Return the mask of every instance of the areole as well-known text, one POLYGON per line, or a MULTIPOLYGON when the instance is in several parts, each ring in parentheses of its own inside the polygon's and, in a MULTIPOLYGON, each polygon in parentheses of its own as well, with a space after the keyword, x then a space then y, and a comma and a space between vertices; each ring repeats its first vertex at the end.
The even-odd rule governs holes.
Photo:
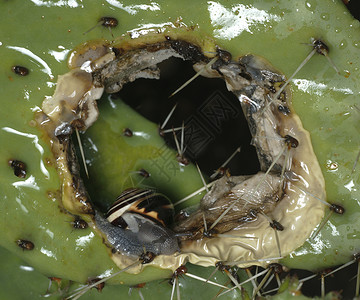
MULTIPOLYGON (((179 234, 180 251, 165 255, 160 252, 150 264, 174 270, 188 261, 203 266, 214 266, 216 262, 221 261, 227 264, 245 267, 255 264, 265 266, 288 254, 296 248, 302 245, 323 217, 325 205, 316 198, 325 199, 325 183, 312 147, 309 135, 303 128, 300 120, 291 106, 291 96, 289 86, 280 92, 286 78, 260 57, 248 55, 235 59, 225 55, 208 38, 200 45, 196 38, 188 39, 180 29, 133 40, 120 39, 111 44, 105 41, 89 42, 76 48, 69 60, 70 71, 59 78, 54 95, 43 102, 42 112, 37 115, 38 122, 46 132, 52 144, 52 148, 63 185, 63 205, 70 213, 101 217, 93 218, 91 226, 103 236, 111 249, 114 232, 111 223, 104 221, 90 202, 81 178, 70 136, 74 129, 85 130, 95 122, 99 113, 96 103, 104 91, 111 93, 119 91, 123 85, 139 78, 159 78, 157 64, 171 57, 193 61, 195 70, 200 71, 202 76, 223 78, 228 89, 237 96, 247 119, 260 162, 262 171, 253 176, 224 177, 214 182, 212 189, 202 200, 198 209, 187 219, 170 229, 179 234)), ((137 256, 118 249, 115 253, 108 251, 119 268, 129 267, 137 256)), ((128 272, 140 272, 143 266, 132 267, 128 272)))

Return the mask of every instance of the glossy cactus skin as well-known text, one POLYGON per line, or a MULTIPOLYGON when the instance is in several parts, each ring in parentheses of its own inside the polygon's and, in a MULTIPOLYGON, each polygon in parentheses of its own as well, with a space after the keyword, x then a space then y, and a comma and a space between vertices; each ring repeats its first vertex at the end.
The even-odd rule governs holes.
MULTIPOLYGON (((4 17, 4 23, 8 29, 6 35, 1 41, 0 55, 3 61, 5 88, 2 98, 7 110, 1 111, 1 124, 0 139, 9 147, 2 147, 0 154, 3 162, 12 159, 21 159, 28 164, 28 186, 13 183, 22 181, 14 176, 12 171, 5 162, 1 168, 2 199, 16 198, 11 203, 2 201, 1 213, 7 212, 0 226, 12 226, 1 240, 1 245, 16 252, 29 262, 36 260, 10 242, 19 238, 30 239, 38 235, 45 236, 43 246, 36 244, 42 251, 36 263, 38 269, 55 259, 45 253, 52 240, 50 232, 57 234, 54 228, 59 228, 70 244, 81 237, 71 227, 61 230, 73 220, 59 211, 54 201, 59 185, 56 172, 49 164, 45 165, 49 175, 41 168, 40 159, 51 158, 47 144, 40 139, 39 143, 44 150, 43 155, 34 147, 39 131, 32 127, 33 109, 40 105, 45 95, 52 95, 56 76, 67 71, 65 57, 69 50, 81 42, 95 38, 112 38, 108 31, 101 27, 83 35, 101 16, 116 13, 120 22, 117 28, 112 29, 113 35, 120 35, 132 29, 141 27, 148 23, 160 24, 180 20, 189 26, 198 24, 200 31, 214 37, 216 42, 235 56, 246 53, 255 53, 263 56, 289 77, 310 50, 304 43, 308 43, 311 37, 324 39, 330 45, 330 55, 342 74, 337 75, 323 57, 315 57, 298 75, 293 84, 293 103, 305 126, 311 133, 314 147, 326 178, 328 201, 345 205, 346 215, 334 216, 318 237, 316 243, 306 245, 284 261, 288 266, 312 269, 319 269, 348 261, 353 253, 357 253, 358 235, 357 227, 358 197, 359 170, 351 171, 360 143, 357 137, 358 112, 354 107, 357 101, 359 73, 356 52, 359 46, 358 34, 359 30, 358 22, 352 20, 348 13, 343 13, 342 3, 327 5, 312 1, 287 7, 287 3, 257 2, 230 5, 217 1, 202 4, 201 14, 195 13, 190 4, 183 11, 174 4, 159 3, 145 6, 121 5, 117 7, 105 2, 100 16, 95 4, 75 2, 61 6, 58 1, 49 2, 49 7, 27 3, 14 2, 1 4, 8 13, 4 17), (41 207, 51 214, 41 218, 36 226, 43 227, 39 233, 26 231, 26 224, 34 223, 34 217, 17 219, 12 211, 24 211, 28 206, 41 207), (233 21, 250 8, 264 11, 263 20, 244 26, 233 21), (30 75, 20 78, 11 71, 11 66, 23 64, 30 69, 30 75), (32 24, 34 34, 25 34, 21 28, 32 24), (44 61, 45 65, 38 59, 30 56, 24 49, 30 50, 44 61), (291 53, 290 61, 284 60, 284 53, 291 53), (30 179, 32 173, 35 177, 36 186, 30 179), (19 135, 19 132, 33 134, 34 136, 19 135), (219 11, 223 13, 221 18, 215 13, 219 11), (29 17, 21 20, 22 13, 29 17), (63 37, 60 43, 58 36, 63 37), (277 42, 269 42, 275 38, 277 42)), ((101 253, 100 240, 95 237, 87 249, 101 253)), ((80 263, 86 249, 74 250, 73 255, 74 262, 80 263)), ((106 253, 97 258, 102 264, 106 261, 111 264, 106 253)), ((72 271, 65 268, 58 276, 72 271)), ((80 234, 84 236, 91 234, 88 230, 80 234)))

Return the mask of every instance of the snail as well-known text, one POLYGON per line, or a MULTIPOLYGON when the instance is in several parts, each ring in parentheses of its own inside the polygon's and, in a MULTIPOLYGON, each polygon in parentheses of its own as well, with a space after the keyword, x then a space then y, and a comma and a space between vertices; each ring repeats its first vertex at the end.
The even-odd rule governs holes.
POLYGON ((105 220, 97 211, 95 214, 95 220, 100 230, 105 234, 110 245, 118 252, 131 256, 140 256, 145 251, 150 252, 156 255, 169 255, 179 251, 178 241, 176 235, 168 227, 172 222, 174 214, 174 209, 172 203, 163 195, 152 190, 131 188, 124 191, 117 199, 107 212, 105 220))

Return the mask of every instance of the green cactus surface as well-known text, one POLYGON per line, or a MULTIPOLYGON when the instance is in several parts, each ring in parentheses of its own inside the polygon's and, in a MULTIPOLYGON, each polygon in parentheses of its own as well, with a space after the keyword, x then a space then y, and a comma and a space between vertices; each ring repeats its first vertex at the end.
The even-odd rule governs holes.
MULTIPOLYGON (((281 261, 286 267, 316 272, 348 262, 359 252, 360 227, 359 186, 360 165, 354 167, 360 147, 359 128, 360 108, 357 104, 360 91, 359 76, 360 25, 349 13, 341 1, 271 1, 180 1, 108 1, 13 0, 0 2, 2 21, 0 42, 2 109, 0 113, 0 215, 0 257, 1 299, 40 299, 47 291, 50 276, 64 278, 58 291, 56 281, 50 289, 54 299, 64 296, 70 279, 84 284, 89 277, 105 274, 110 275, 118 270, 100 236, 90 228, 74 229, 75 216, 66 212, 61 203, 61 184, 49 144, 34 120, 34 114, 40 111, 43 100, 53 94, 58 76, 69 71, 67 60, 72 50, 86 41, 98 39, 136 41, 137 37, 152 36, 180 28, 188 38, 203 42, 203 51, 208 51, 214 44, 230 52, 234 58, 250 53, 263 57, 289 78, 312 49, 311 38, 320 39, 328 45, 330 58, 339 70, 339 75, 325 56, 315 54, 293 79, 291 85, 293 107, 311 136, 313 146, 326 182, 327 201, 344 207, 345 213, 341 215, 333 213, 317 236, 303 245, 281 261), (99 25, 89 31, 104 15, 118 18, 119 25, 111 30, 99 25), (13 161, 25 162, 27 175, 21 177, 14 175, 13 161), (15 73, 13 66, 24 66, 30 71, 26 77, 15 73), (32 241, 34 250, 23 249, 17 244, 19 240, 32 241)), ((164 167, 155 172, 154 166, 162 161, 163 152, 175 154, 175 150, 169 150, 158 133, 158 126, 142 117, 120 100, 113 101, 105 94, 99 102, 100 115, 98 120, 82 137, 89 169, 89 179, 84 178, 93 201, 104 211, 124 188, 136 185, 153 187, 168 195, 174 202, 203 186, 195 165, 189 165, 184 172, 163 173, 164 167), (152 176, 144 180, 137 172, 141 168, 151 170, 152 176), (129 138, 123 134, 126 127, 139 134, 129 138)), ((128 295, 129 285, 156 280, 140 290, 146 299, 170 298, 171 286, 159 280, 171 277, 171 271, 148 266, 141 274, 122 274, 109 283, 126 283, 126 286, 106 286, 100 294, 94 289, 87 294, 86 299, 110 299, 128 295)), ((184 276, 180 281, 182 297, 188 300, 197 292, 207 299, 216 295, 218 289, 184 276)), ((214 269, 189 265, 189 272, 207 278, 214 269)), ((275 296, 280 299, 289 299, 295 282, 289 281, 285 293, 275 296)), ((217 271, 216 282, 227 282, 227 276, 217 271)), ((185 204, 195 205, 203 195, 200 193, 185 204)), ((134 299, 140 299, 135 287, 130 295, 134 299)), ((247 285, 242 297, 251 292, 251 286, 247 285)), ((241 293, 234 291, 228 298, 239 297, 241 293)), ((238 272, 244 280, 247 275, 238 272)))

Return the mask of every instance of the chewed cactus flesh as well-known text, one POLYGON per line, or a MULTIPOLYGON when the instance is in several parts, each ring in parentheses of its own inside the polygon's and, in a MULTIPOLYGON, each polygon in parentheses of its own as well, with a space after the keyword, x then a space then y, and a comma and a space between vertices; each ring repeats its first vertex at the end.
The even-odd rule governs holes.
MULTIPOLYGON (((292 253, 282 262, 289 266, 317 270, 349 261, 357 251, 356 222, 350 221, 356 218, 357 211, 356 207, 358 174, 353 168, 358 150, 356 142, 356 81, 358 77, 354 53, 357 43, 353 37, 360 27, 345 14, 347 25, 340 29, 337 22, 329 23, 324 13, 319 16, 319 22, 312 18, 314 3, 296 9, 313 23, 313 27, 300 30, 302 23, 290 24, 291 17, 297 15, 296 10, 281 14, 282 3, 277 9, 253 3, 246 8, 268 13, 263 22, 238 32, 230 29, 216 17, 215 11, 222 11, 224 15, 237 16, 235 12, 244 9, 241 5, 234 5, 230 8, 217 2, 208 2, 204 13, 212 18, 212 31, 206 27, 201 19, 190 12, 180 21, 177 9, 159 4, 168 16, 174 16, 173 25, 183 27, 178 31, 174 29, 171 39, 175 41, 187 39, 189 43, 198 45, 206 59, 198 60, 197 69, 202 68, 216 53, 215 44, 227 50, 236 58, 249 54, 264 57, 289 78, 296 67, 312 50, 312 38, 325 41, 330 50, 328 54, 338 69, 340 76, 322 55, 314 56, 295 77, 287 88, 291 91, 293 104, 305 127, 310 132, 314 150, 322 172, 316 164, 311 163, 307 168, 309 175, 314 177, 307 183, 315 185, 319 192, 303 187, 290 189, 297 195, 301 194, 320 207, 322 212, 317 215, 314 210, 310 220, 315 220, 303 239, 307 238, 316 225, 321 222, 324 208, 326 214, 336 210, 334 205, 329 208, 315 197, 344 208, 345 214, 333 214, 314 240, 292 253), (287 44, 287 52, 292 53, 294 60, 287 64, 282 62, 283 58, 270 42, 266 52, 254 42, 254 37, 248 40, 246 48, 236 48, 238 41, 246 40, 249 33, 261 40, 265 34, 255 27, 281 30, 287 37, 277 41, 276 49, 281 49, 287 44), (346 32, 347 38, 341 33, 342 40, 329 34, 330 30, 346 32), (199 28, 186 29, 187 22, 199 24, 199 28), (327 200, 322 185, 322 173, 325 177, 327 200), (334 139, 343 143, 334 144, 334 139)), ((46 275, 51 276, 45 264, 51 260, 58 271, 56 276, 67 278, 71 272, 79 282, 85 282, 91 273, 101 275, 97 263, 87 265, 80 260, 93 253, 101 253, 102 269, 115 268, 99 236, 89 228, 84 228, 84 232, 78 233, 71 225, 78 221, 76 215, 84 213, 82 220, 94 228, 93 219, 85 214, 94 212, 91 204, 81 211, 74 200, 67 202, 77 190, 70 185, 63 185, 65 173, 58 175, 54 168, 60 161, 55 162, 46 141, 42 141, 33 121, 33 112, 39 110, 44 95, 52 95, 54 90, 49 79, 55 83, 55 76, 67 73, 64 59, 60 64, 54 60, 54 52, 49 51, 48 58, 33 53, 15 40, 19 35, 14 29, 13 44, 10 39, 3 42, 2 53, 5 59, 12 53, 19 61, 9 61, 9 79, 20 87, 16 94, 19 100, 25 99, 26 105, 15 109, 25 117, 19 120, 6 115, 2 118, 1 137, 10 145, 0 153, 4 160, 3 198, 2 211, 8 211, 2 224, 12 224, 13 230, 4 234, 1 245, 17 253, 46 275), (45 212, 33 228, 41 228, 27 233, 25 223, 33 224, 32 215, 41 206, 45 212), (33 243, 34 249, 26 252, 16 241, 27 241, 33 243), (31 72, 15 72, 13 66, 25 65, 31 72), (55 237, 66 236, 61 247, 53 243, 55 237), (32 79, 45 84, 39 84, 40 90, 36 90, 36 84, 29 89, 32 79), (66 261, 70 268, 63 268, 59 261, 66 261), (23 59, 24 55, 31 58, 27 61, 23 59), (25 63, 34 64, 32 69, 25 63), (16 165, 14 160, 25 164, 16 165), (73 214, 65 214, 65 209, 73 214), (18 213, 15 217, 11 210, 18 213), (29 199, 36 199, 33 204, 29 199)), ((168 23, 149 31, 128 22, 126 26, 120 22, 119 26, 100 32, 108 38, 128 31, 132 39, 127 42, 125 38, 119 38, 115 44, 123 39, 127 46, 126 51, 132 48, 131 41, 136 41, 138 36, 142 36, 148 45, 154 44, 157 35, 165 37, 168 23)), ((283 140, 278 142, 277 154, 284 149, 276 168, 292 185, 297 175, 282 169, 282 160, 289 158, 283 140)), ((80 38, 64 38, 65 54, 76 45, 83 41, 100 37, 96 28, 80 38)), ((286 221, 271 215, 270 221, 260 214, 257 219, 262 219, 272 237, 277 255, 279 251, 270 222, 276 220, 287 229, 286 221)), ((286 242, 292 238, 300 244, 289 244, 290 251, 304 243, 293 235, 280 243, 282 251, 287 255, 286 242)), ((243 261, 242 256, 225 257, 220 255, 206 263, 212 266, 216 260, 243 261)), ((307 155, 302 151, 303 139, 296 137, 300 148, 291 148, 292 155, 307 155)), ((325 9, 337 17, 336 8, 341 12, 340 4, 325 8, 318 4, 318 9, 325 9)), ((230 69, 224 68, 221 73, 230 88, 237 93, 234 82, 230 83, 226 74, 230 69)), ((143 272, 127 279, 129 283, 145 278, 146 267, 143 272)), ((79 129, 84 129, 93 123, 97 117, 89 113, 89 123, 84 122, 79 129)), ((281 138, 295 135, 281 132, 283 125, 277 125, 276 130, 281 138)), ((202 184, 198 177, 192 188, 188 187, 187 195, 202 184)), ((140 9, 127 6, 130 21, 132 8, 138 14, 146 13, 140 9)), ((273 153, 267 161, 266 171, 277 155, 273 153)), ((39 16, 40 9, 30 4, 29 9, 39 16)), ((50 6, 43 11, 50 16, 56 8, 50 6)), ((4 91, 8 98, 13 89, 10 85, 4 91)), ((49 47, 55 48, 56 42, 49 37, 49 47)), ((57 8, 70 13, 77 8, 57 8)), ((55 126, 63 133, 70 128, 55 126)), ((190 167, 192 175, 195 179, 196 168, 190 167)), ((152 12, 151 8, 148 12, 150 23, 152 12)), ((80 192, 78 199, 86 200, 80 192)), ((160 272, 159 277, 170 276, 160 272)), ((129 173, 134 170, 133 166, 128 168, 129 173)), ((204 233, 204 227, 196 229, 204 233)), ((147 278, 157 279, 155 274, 147 278)), ((276 114, 285 115, 277 109, 276 114)), ((283 205, 282 199, 276 207, 283 205)), ((90 9, 89 5, 80 9, 90 9)), ((262 259, 263 254, 254 259, 262 259)), ((83 21, 82 26, 90 24, 83 21)), ((107 58, 99 64, 108 62, 107 58)), ((195 264, 197 259, 190 258, 195 264)), ((255 116, 251 111, 251 119, 255 116)), ((11 12, 11 5, 7 4, 11 12)))

